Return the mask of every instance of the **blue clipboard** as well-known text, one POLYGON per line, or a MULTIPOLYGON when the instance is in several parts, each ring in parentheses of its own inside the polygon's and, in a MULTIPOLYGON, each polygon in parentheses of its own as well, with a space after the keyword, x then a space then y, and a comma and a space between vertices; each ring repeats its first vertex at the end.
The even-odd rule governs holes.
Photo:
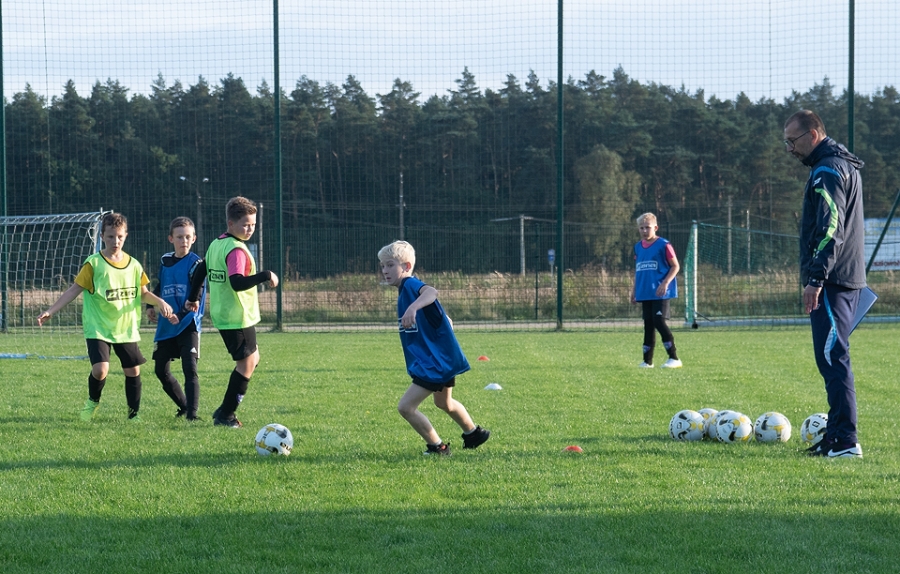
POLYGON ((851 333, 853 332, 874 304, 878 298, 878 295, 868 287, 866 287, 861 290, 858 304, 851 333))

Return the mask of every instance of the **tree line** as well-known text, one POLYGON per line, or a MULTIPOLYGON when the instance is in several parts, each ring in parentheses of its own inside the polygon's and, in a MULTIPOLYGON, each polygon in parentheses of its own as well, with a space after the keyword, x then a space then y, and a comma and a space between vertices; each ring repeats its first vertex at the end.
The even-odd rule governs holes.
MULTIPOLYGON (((341 86, 302 77, 281 98, 283 216, 289 264, 316 274, 368 269, 373 242, 441 230, 472 230, 471 240, 457 239, 433 247, 447 252, 444 269, 491 270, 498 260, 471 253, 516 249, 515 232, 499 243, 484 239, 491 220, 525 215, 550 221, 557 215, 557 86, 531 73, 523 84, 511 74, 500 89, 481 89, 467 68, 450 91, 424 98, 409 82, 396 79, 390 92, 371 96, 351 74, 341 86), (332 262, 324 268, 313 263, 323 257, 332 262)), ((782 122, 797 109, 808 108, 820 113, 832 138, 847 143, 847 92, 837 94, 827 78, 804 93, 794 92, 779 103, 767 97, 754 102, 742 93, 725 100, 664 85, 635 81, 620 66, 609 78, 592 71, 580 79, 569 78, 564 87, 564 212, 574 240, 587 247, 581 262, 621 268, 635 239, 633 217, 644 211, 655 211, 663 222, 685 226, 693 220, 726 225, 729 212, 734 224, 780 233, 796 233, 801 187, 808 171, 783 150, 782 122)), ((223 205, 228 196, 243 195, 275 207, 274 93, 265 82, 252 93, 240 78, 229 75, 212 86, 203 76, 186 88, 179 80, 170 85, 160 74, 147 94, 134 93, 114 79, 94 83, 88 96, 78 94, 71 80, 49 102, 28 86, 5 103, 9 215, 117 209, 129 215, 133 234, 152 250, 160 245, 173 215, 200 217, 207 240, 223 229, 223 205)), ((855 94, 855 152, 867 163, 863 173, 867 217, 885 217, 896 192, 900 167, 900 95, 888 85, 872 95, 855 94)))

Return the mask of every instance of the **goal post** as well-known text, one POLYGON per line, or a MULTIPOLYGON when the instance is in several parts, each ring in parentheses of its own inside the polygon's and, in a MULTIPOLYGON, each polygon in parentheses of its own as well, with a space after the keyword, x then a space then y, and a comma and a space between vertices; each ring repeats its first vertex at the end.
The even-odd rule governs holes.
POLYGON ((0 252, 0 358, 52 357, 56 358, 83 357, 84 351, 81 330, 81 305, 69 304, 42 327, 36 325, 36 316, 52 304, 72 283, 86 258, 100 248, 100 224, 105 211, 101 210, 97 212, 43 215, 6 216, 0 218, 4 248, 0 252))

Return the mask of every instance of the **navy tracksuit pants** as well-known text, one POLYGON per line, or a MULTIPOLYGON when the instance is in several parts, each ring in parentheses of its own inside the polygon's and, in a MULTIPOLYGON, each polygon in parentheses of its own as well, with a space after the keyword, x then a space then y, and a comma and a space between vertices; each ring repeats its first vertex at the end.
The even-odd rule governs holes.
POLYGON ((814 353, 817 366, 824 380, 829 407, 826 439, 840 444, 857 443, 857 408, 855 387, 849 351, 849 339, 859 299, 859 290, 826 283, 819 297, 819 307, 810 313, 814 353))

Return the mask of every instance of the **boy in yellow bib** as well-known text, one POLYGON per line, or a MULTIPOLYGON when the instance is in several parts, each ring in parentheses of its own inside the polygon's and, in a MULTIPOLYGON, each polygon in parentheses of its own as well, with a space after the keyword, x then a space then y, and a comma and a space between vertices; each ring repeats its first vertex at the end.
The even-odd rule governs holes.
POLYGON ((109 369, 110 350, 114 351, 120 360, 125 376, 125 389, 129 420, 138 420, 141 398, 140 365, 146 362, 139 348, 140 335, 141 303, 156 306, 162 316, 168 319, 174 315, 170 305, 146 289, 149 281, 140 263, 122 250, 127 234, 127 219, 119 213, 111 212, 102 217, 101 236, 105 248, 86 259, 72 286, 64 292, 52 306, 36 318, 39 326, 84 292, 82 322, 88 353, 92 366, 88 381, 89 397, 81 412, 81 419, 89 422, 98 408, 109 369))

